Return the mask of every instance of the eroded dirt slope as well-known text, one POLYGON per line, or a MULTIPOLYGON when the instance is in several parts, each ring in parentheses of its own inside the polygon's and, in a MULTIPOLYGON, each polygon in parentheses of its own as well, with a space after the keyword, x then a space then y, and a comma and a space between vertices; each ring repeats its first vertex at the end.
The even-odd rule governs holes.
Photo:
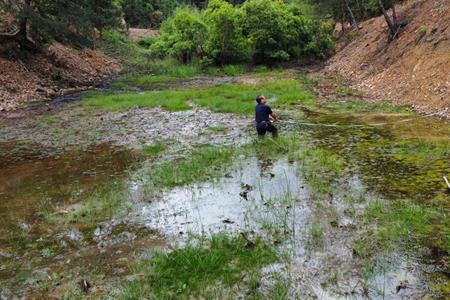
POLYGON ((340 73, 345 77, 356 87, 379 101, 391 100, 400 104, 410 105, 419 112, 450 118, 450 0, 420 0, 411 2, 398 9, 399 19, 406 24, 398 39, 388 44, 388 29, 383 17, 374 18, 361 24, 362 28, 360 34, 355 36, 354 40, 330 59, 325 70, 340 73))
POLYGON ((116 60, 111 58, 100 52, 89 49, 78 50, 58 43, 54 43, 46 49, 36 54, 30 54, 20 58, 14 58, 8 59, 4 57, 0 57, 0 111, 7 111, 12 110, 30 101, 45 98, 53 97, 63 93, 86 88, 101 83, 109 76, 120 71, 120 64, 116 60))

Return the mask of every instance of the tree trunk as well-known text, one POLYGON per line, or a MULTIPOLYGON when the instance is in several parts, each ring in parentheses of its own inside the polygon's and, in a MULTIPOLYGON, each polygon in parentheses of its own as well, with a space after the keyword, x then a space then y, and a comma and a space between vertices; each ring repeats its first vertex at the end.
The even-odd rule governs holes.
POLYGON ((19 30, 17 38, 18 38, 19 44, 23 47, 28 50, 37 50, 37 47, 35 43, 31 41, 28 37, 28 23, 30 15, 30 12, 32 8, 32 1, 34 0, 25 0, 25 1, 23 9, 23 14, 22 18, 19 23, 19 30))
POLYGON ((396 13, 395 4, 392 4, 393 19, 393 23, 397 26, 398 26, 397 14, 396 13))
POLYGON ((398 32, 398 25, 396 17, 395 6, 395 4, 393 4, 393 19, 391 19, 383 4, 382 0, 378 0, 380 8, 382 12, 390 31, 390 38, 393 39, 395 38, 398 32))
POLYGON ((353 24, 357 31, 359 32, 359 26, 357 21, 349 5, 348 0, 343 0, 345 5, 346 5, 346 7, 348 11, 353 24))

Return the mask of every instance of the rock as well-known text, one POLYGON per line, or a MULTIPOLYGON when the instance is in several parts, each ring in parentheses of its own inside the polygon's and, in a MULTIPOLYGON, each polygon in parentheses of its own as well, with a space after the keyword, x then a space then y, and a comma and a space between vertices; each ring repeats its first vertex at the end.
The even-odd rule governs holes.
POLYGON ((0 293, 0 300, 6 300, 11 299, 11 293, 9 289, 8 288, 4 288, 0 293))

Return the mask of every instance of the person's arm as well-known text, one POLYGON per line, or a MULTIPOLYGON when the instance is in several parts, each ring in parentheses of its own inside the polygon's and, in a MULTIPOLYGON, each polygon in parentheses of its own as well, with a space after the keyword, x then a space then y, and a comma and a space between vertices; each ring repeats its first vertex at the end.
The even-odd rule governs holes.
POLYGON ((277 121, 277 115, 273 112, 269 106, 267 106, 268 110, 269 117, 271 120, 272 121, 277 121))
POLYGON ((273 111, 270 115, 271 118, 275 121, 279 120, 277 118, 277 116, 273 111))

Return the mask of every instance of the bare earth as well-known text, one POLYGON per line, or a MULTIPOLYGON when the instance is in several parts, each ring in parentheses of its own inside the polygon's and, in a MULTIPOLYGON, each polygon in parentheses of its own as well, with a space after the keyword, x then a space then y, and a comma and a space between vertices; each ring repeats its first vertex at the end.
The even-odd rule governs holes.
POLYGON ((383 17, 374 18, 361 24, 362 28, 359 36, 355 36, 354 40, 330 59, 326 68, 325 72, 337 72, 344 76, 352 85, 378 101, 392 100, 396 103, 412 106, 418 112, 450 119, 450 0, 420 0, 411 2, 398 10, 399 19, 407 23, 397 40, 388 44, 388 29, 383 17))
POLYGON ((85 89, 100 84, 113 74, 120 71, 120 64, 115 60, 98 51, 90 49, 78 50, 58 43, 54 43, 47 48, 36 54, 29 54, 24 57, 11 59, 0 57, 0 111, 10 111, 22 106, 30 101, 57 96, 62 94, 85 89))

